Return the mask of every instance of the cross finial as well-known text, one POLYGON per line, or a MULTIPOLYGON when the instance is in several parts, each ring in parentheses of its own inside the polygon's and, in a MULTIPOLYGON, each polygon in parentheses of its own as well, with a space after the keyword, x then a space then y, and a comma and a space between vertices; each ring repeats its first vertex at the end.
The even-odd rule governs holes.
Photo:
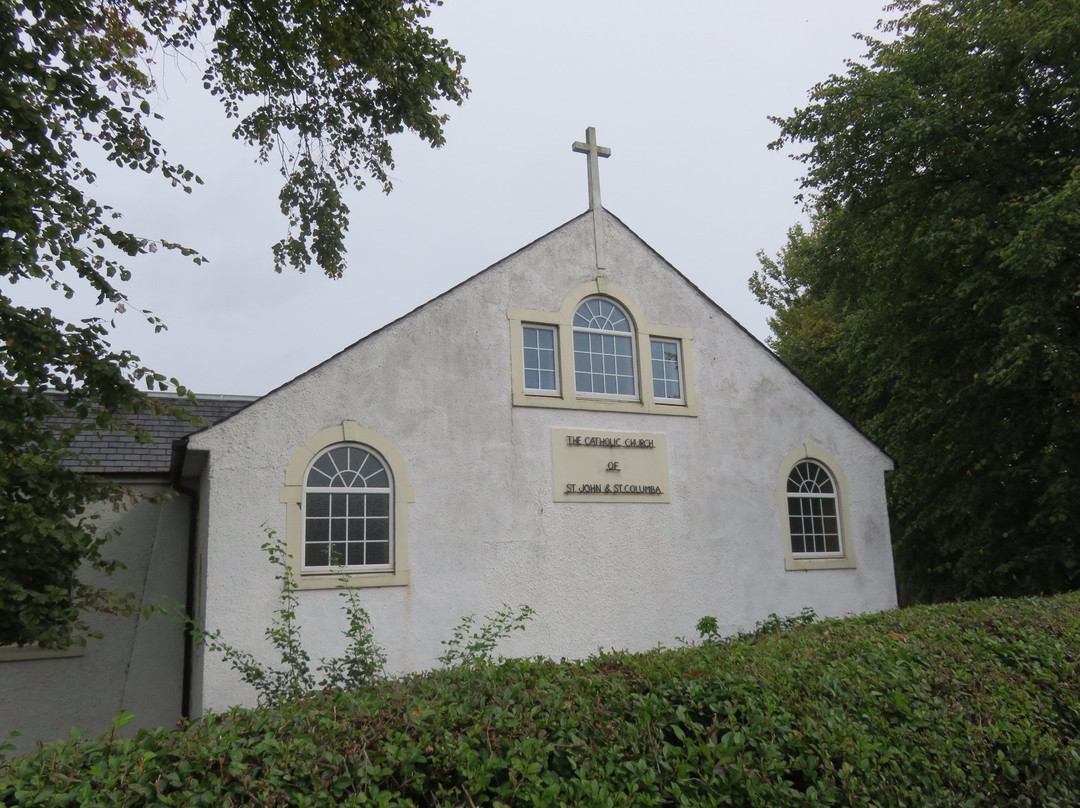
POLYGON ((612 154, 610 148, 598 146, 596 140, 595 127, 586 127, 586 142, 575 141, 572 146, 573 151, 586 154, 588 167, 588 185, 593 224, 595 262, 598 270, 604 270, 605 262, 603 246, 603 221, 600 190, 599 173, 599 157, 608 157, 612 154))
POLYGON ((612 154, 610 148, 597 145, 594 127, 587 127, 585 142, 575 141, 572 146, 573 151, 586 154, 588 166, 588 183, 590 206, 595 213, 601 209, 601 201, 599 175, 599 157, 608 157, 612 154))

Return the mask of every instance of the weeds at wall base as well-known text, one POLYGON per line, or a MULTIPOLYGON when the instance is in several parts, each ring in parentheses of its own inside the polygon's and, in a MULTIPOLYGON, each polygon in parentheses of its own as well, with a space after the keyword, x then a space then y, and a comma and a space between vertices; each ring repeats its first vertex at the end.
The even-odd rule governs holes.
MULTIPOLYGON (((310 656, 303 647, 301 627, 297 621, 299 585, 290 565, 286 544, 273 530, 263 526, 267 539, 261 546, 275 572, 274 578, 281 584, 278 606, 264 636, 279 658, 278 666, 269 665, 253 653, 242 649, 226 639, 219 630, 207 631, 199 621, 179 616, 194 639, 212 653, 219 655, 249 685, 257 691, 260 706, 279 704, 318 692, 355 690, 384 678, 386 653, 376 641, 370 616, 363 607, 357 590, 349 587, 347 574, 340 578, 340 591, 348 627, 344 630, 345 650, 341 657, 321 658, 313 670, 310 656)), ((441 642, 447 650, 438 659, 445 667, 494 662, 497 645, 514 631, 523 631, 535 612, 527 606, 505 606, 478 624, 474 615, 465 616, 453 630, 450 639, 441 642)))

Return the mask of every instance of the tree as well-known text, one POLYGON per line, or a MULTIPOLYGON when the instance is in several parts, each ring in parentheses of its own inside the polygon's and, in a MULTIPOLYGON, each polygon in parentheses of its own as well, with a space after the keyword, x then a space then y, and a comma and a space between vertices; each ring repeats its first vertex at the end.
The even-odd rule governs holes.
MULTIPOLYGON (((95 151, 119 167, 153 173, 188 192, 201 180, 188 168, 171 162, 151 131, 155 58, 205 59, 204 85, 237 121, 234 136, 253 146, 262 162, 280 154, 283 183, 279 198, 289 231, 272 249, 275 271, 317 265, 331 278, 343 274, 348 211, 344 192, 372 180, 388 192, 393 159, 389 136, 409 129, 434 146, 442 145, 445 116, 436 106, 443 100, 460 104, 469 89, 461 73, 463 58, 424 23, 437 0, 367 0, 346 4, 291 0, 25 0, 0 2, 0 273, 10 283, 43 283, 67 298, 88 287, 107 313, 79 323, 63 322, 48 309, 24 308, 0 293, 0 643, 68 645, 79 628, 77 615, 86 608, 124 605, 108 593, 79 583, 78 566, 109 571, 102 549, 109 536, 98 534, 84 510, 89 502, 122 498, 121 489, 65 469, 63 459, 79 429, 135 429, 128 416, 161 407, 142 388, 187 392, 176 382, 143 366, 133 353, 111 349, 107 339, 114 316, 129 305, 121 285, 130 275, 130 260, 156 250, 175 250, 201 262, 193 248, 125 231, 112 207, 88 194, 96 178, 88 160, 95 151), (54 390, 66 393, 66 407, 85 423, 61 431, 49 425, 58 412, 54 390)), ((156 328, 164 327, 150 312, 142 312, 156 328)))
POLYGON ((912 600, 1051 592, 1080 586, 1080 476, 1080 141, 1080 5, 1074 0, 902 0, 887 9, 895 18, 878 26, 884 37, 865 36, 866 56, 812 89, 808 106, 777 122, 782 132, 773 147, 801 144, 810 226, 794 228, 777 260, 764 259, 750 286, 773 310, 773 345, 781 357, 899 461, 889 481, 896 561, 903 596, 912 600))

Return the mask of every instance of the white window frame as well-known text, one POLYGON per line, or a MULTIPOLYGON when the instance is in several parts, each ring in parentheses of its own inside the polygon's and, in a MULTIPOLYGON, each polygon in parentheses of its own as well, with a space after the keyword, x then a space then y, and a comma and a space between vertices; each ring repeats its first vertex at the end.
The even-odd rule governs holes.
MULTIPOLYGON (((306 474, 303 495, 303 528, 301 542, 302 554, 300 567, 301 573, 334 572, 340 574, 350 572, 375 572, 394 571, 394 530, 393 507, 394 497, 393 474, 385 460, 371 447, 356 442, 342 442, 327 447, 311 460, 306 474), (312 517, 308 510, 310 495, 326 495, 330 497, 348 497, 352 495, 385 495, 387 499, 387 562, 375 564, 335 564, 331 563, 310 565, 307 562, 309 538, 308 534, 312 517), (380 464, 380 470, 387 478, 387 486, 358 486, 340 487, 311 485, 311 473, 314 466, 324 457, 339 448, 360 450, 380 464)), ((334 520, 341 518, 333 516, 334 502, 332 498, 328 504, 327 524, 328 530, 326 543, 331 546, 335 543, 332 537, 334 520)), ((366 533, 366 524, 369 518, 365 514, 364 519, 366 533)), ((346 539, 346 544, 354 543, 346 539)))
POLYGON ((693 332, 690 328, 650 323, 631 295, 607 280, 605 275, 571 289, 558 311, 550 311, 509 308, 512 404, 516 406, 599 411, 660 414, 690 417, 698 416, 693 356, 693 332), (580 304, 589 297, 603 297, 614 303, 626 314, 634 329, 633 349, 637 388, 636 396, 615 396, 576 392, 576 379, 571 380, 574 374, 573 319, 580 304), (524 382, 523 328, 548 326, 556 332, 560 380, 558 393, 526 389, 524 382), (650 341, 652 337, 677 342, 680 354, 683 400, 678 400, 654 397, 650 341))
MULTIPOLYGON (((636 349, 637 331, 633 318, 629 314, 617 301, 607 296, 591 295, 580 301, 575 311, 571 329, 574 346, 573 364, 574 368, 574 392, 577 397, 627 401, 639 401, 640 380, 639 360, 636 349), (626 374, 619 374, 617 367, 614 373, 602 372, 597 374, 590 368, 587 372, 578 368, 578 355, 583 352, 578 351, 576 343, 578 334, 590 337, 597 336, 601 338, 608 337, 615 341, 625 341, 629 348, 629 357, 620 357, 619 353, 611 354, 616 362, 621 358, 628 358, 631 366, 630 375, 632 389, 630 393, 610 393, 579 389, 577 379, 578 373, 583 373, 591 377, 614 378, 617 385, 619 377, 626 378, 626 374), (622 331, 584 326, 579 326, 576 321, 584 308, 594 301, 614 308, 627 322, 628 330, 622 331)), ((596 357, 604 357, 608 354, 598 354, 590 348, 586 354, 590 359, 590 366, 596 357)))
POLYGON ((650 376, 653 386, 653 394, 656 401, 682 404, 685 400, 685 383, 683 375, 682 349, 680 339, 668 338, 651 335, 649 341, 650 350, 649 355, 650 376), (679 397, 656 396, 655 389, 657 379, 653 371, 652 346, 655 344, 668 345, 674 347, 676 357, 675 361, 680 394, 679 397))
POLYGON ((775 500, 782 527, 783 550, 786 570, 797 571, 856 568, 856 563, 850 527, 851 522, 848 504, 850 498, 848 484, 837 459, 822 447, 810 444, 804 444, 788 453, 781 464, 777 476, 775 500), (833 484, 840 548, 839 552, 794 552, 792 545, 789 494, 787 490, 788 479, 797 465, 807 460, 821 467, 830 477, 833 484))
POLYGON ((522 362, 525 375, 522 382, 526 392, 531 395, 554 396, 561 396, 561 367, 559 347, 559 331, 557 326, 534 323, 522 323, 522 362), (527 374, 529 370, 526 360, 526 351, 531 350, 525 346, 524 334, 529 329, 540 331, 546 331, 552 335, 554 366, 554 376, 555 384, 554 388, 532 387, 527 386, 527 374))
POLYGON ((843 534, 839 511, 839 499, 834 478, 829 469, 816 459, 804 458, 795 463, 789 472, 785 488, 788 507, 789 531, 791 521, 797 519, 805 525, 807 519, 811 521, 811 532, 790 533, 793 558, 830 558, 843 557, 843 534), (814 491, 808 492, 791 490, 792 477, 800 467, 808 467, 816 471, 815 478, 823 474, 831 491, 814 491), (807 541, 827 543, 834 538, 836 543, 836 550, 823 549, 819 550, 795 550, 796 534, 805 548, 807 541), (794 504, 799 503, 798 514, 794 513, 794 504), (828 522, 834 523, 835 530, 828 529, 828 522), (821 505, 819 514, 815 504, 821 505), (806 513, 808 504, 810 513, 806 513), (824 511, 831 510, 831 514, 824 511))
MULTIPOLYGON (((414 496, 404 458, 393 443, 380 433, 361 427, 354 421, 344 421, 339 425, 325 429, 310 437, 295 453, 286 471, 285 484, 280 490, 279 500, 286 505, 286 547, 291 568, 296 572, 296 583, 300 590, 337 588, 343 585, 350 588, 409 585, 409 506, 414 496), (391 480, 392 492, 390 507, 390 563, 386 565, 357 567, 324 567, 306 568, 304 561, 305 520, 304 515, 307 474, 313 462, 326 450, 340 444, 355 444, 375 455, 384 465, 391 480)), ((343 492, 353 489, 336 489, 343 492)))

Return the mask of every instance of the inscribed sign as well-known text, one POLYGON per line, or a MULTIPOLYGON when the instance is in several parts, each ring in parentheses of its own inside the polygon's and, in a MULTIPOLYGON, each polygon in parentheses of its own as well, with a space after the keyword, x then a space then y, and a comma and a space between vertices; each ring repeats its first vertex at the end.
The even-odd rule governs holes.
POLYGON ((576 429, 552 429, 552 472, 554 501, 561 502, 670 503, 670 477, 666 434, 576 429))

